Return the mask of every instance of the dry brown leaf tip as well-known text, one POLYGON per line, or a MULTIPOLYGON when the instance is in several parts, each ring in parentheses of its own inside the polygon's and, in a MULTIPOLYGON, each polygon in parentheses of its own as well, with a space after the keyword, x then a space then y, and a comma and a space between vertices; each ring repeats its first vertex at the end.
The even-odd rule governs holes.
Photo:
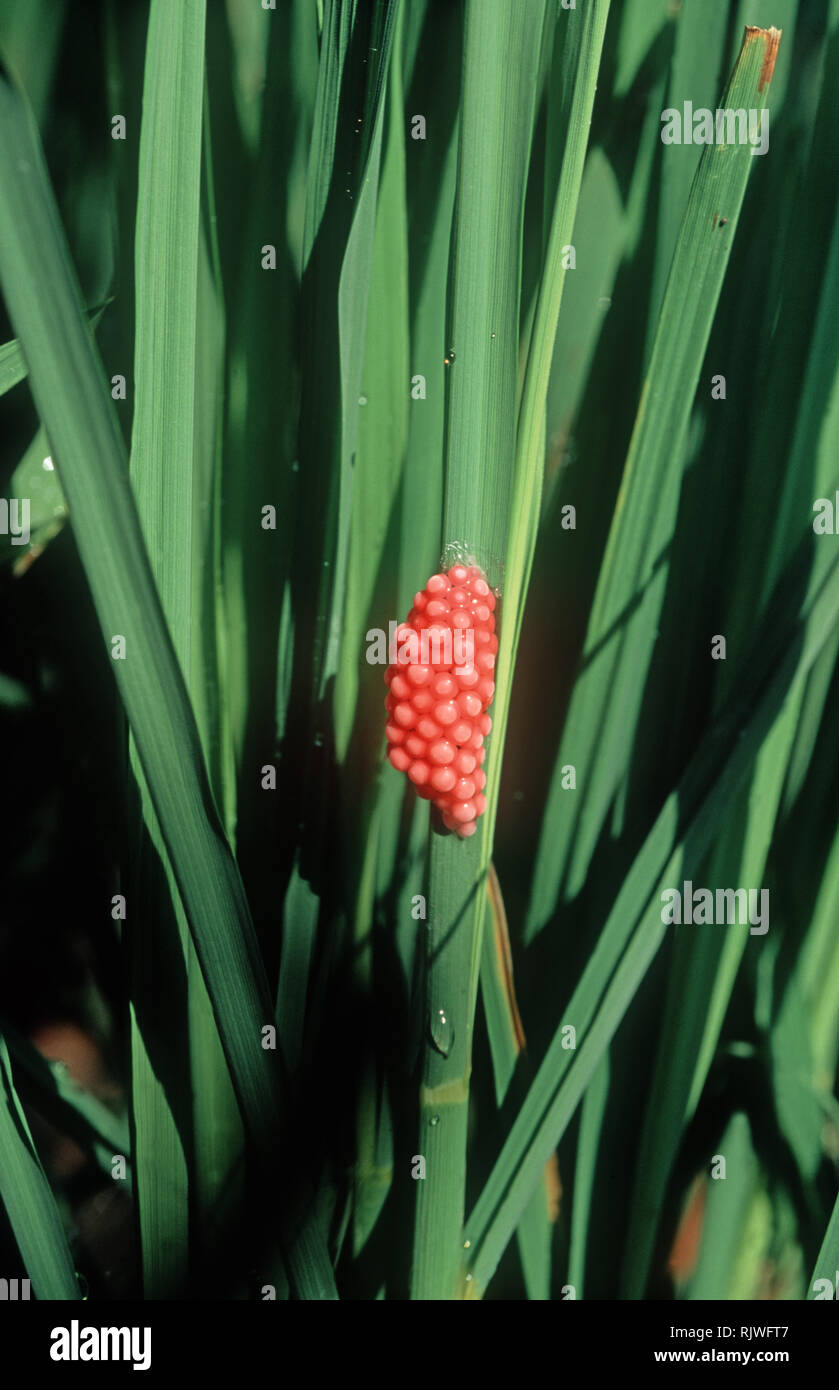
POLYGON ((773 27, 766 29, 755 26, 746 26, 746 43, 760 37, 764 42, 765 48, 758 88, 759 93, 771 81, 777 57, 782 31, 773 27))

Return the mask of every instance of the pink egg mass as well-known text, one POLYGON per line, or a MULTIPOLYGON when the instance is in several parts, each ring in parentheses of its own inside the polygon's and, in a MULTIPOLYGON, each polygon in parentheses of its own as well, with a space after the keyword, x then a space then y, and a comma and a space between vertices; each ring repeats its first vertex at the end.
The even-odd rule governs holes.
POLYGON ((494 670, 498 641, 495 631, 495 598, 479 566, 455 564, 445 573, 432 574, 424 589, 416 594, 407 621, 397 629, 397 660, 386 670, 387 756, 393 768, 407 775, 419 795, 434 802, 447 828, 465 839, 475 833, 477 819, 485 810, 484 740, 492 725, 487 711, 494 695, 494 670))

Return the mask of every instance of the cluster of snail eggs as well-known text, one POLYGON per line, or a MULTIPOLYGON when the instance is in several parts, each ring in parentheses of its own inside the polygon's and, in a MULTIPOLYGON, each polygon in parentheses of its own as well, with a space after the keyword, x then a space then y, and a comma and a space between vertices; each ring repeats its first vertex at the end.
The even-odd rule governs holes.
POLYGON ((415 594, 411 612, 395 633, 397 660, 386 669, 387 756, 393 768, 406 774, 419 795, 435 803, 447 828, 466 838, 475 832, 477 819, 485 809, 484 741, 492 726, 488 711, 495 689, 493 676, 498 645, 494 614, 496 600, 479 565, 454 564, 446 573, 433 574, 423 589, 415 594))

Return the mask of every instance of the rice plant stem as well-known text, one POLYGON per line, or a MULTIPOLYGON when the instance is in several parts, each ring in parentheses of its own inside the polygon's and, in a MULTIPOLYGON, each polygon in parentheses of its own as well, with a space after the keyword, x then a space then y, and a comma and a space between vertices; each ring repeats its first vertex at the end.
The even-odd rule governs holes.
MULTIPOLYGON (((490 583, 500 585, 503 575, 515 442, 522 216, 546 6, 542 0, 471 0, 466 9, 457 200, 451 259, 451 322, 446 432, 446 466, 443 546, 446 562, 469 555, 484 567, 490 583)), ((455 1298, 468 1291, 460 1279, 466 1162, 466 1136, 472 1033, 491 842, 484 831, 465 841, 431 832, 429 863, 426 1021, 418 1153, 426 1158, 426 1178, 418 1183, 411 1296, 420 1299, 455 1298)))

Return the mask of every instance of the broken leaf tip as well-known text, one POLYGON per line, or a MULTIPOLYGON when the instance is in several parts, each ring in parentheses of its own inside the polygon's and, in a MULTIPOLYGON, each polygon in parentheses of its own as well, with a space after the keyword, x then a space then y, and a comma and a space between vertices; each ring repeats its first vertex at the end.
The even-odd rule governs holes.
POLYGON ((766 29, 755 26, 746 26, 746 38, 744 42, 748 43, 759 38, 764 41, 764 54, 758 87, 759 92, 771 82, 775 66, 782 30, 773 27, 766 29))

